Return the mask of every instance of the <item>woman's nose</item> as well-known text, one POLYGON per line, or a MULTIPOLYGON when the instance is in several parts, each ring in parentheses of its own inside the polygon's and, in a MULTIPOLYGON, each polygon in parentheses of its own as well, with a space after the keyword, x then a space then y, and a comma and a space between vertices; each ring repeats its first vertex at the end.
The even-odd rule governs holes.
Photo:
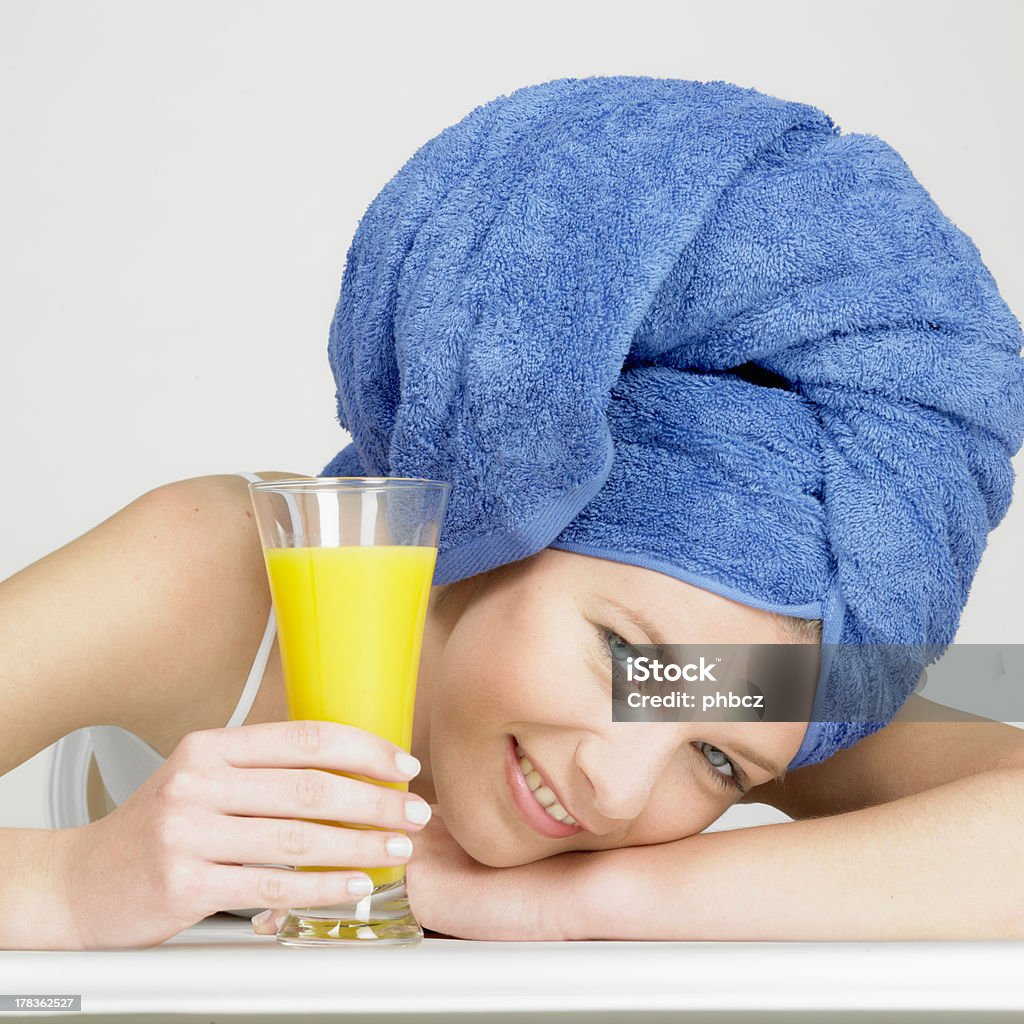
MULTIPOLYGON (((635 722, 613 722, 606 733, 587 735, 577 748, 576 763, 588 780, 592 789, 591 801, 597 815, 618 826, 639 816, 647 803, 654 785, 678 751, 680 740, 678 729, 667 723, 635 722)), ((600 822, 593 822, 594 831, 600 831, 600 822)))

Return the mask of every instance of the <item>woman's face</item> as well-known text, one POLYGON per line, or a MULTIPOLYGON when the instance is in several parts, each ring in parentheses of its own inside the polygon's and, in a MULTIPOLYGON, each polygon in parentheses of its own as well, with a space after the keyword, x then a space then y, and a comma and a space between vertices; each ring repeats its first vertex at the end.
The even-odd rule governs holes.
POLYGON ((429 764, 438 802, 451 835, 474 858, 495 868, 525 863, 570 850, 593 850, 666 842, 701 832, 744 794, 737 781, 751 789, 775 776, 740 752, 740 747, 784 769, 798 750, 807 724, 795 722, 612 722, 611 655, 608 643, 652 644, 616 606, 641 611, 670 643, 788 643, 773 616, 652 570, 549 548, 517 565, 516 571, 451 593, 449 602, 428 612, 420 679, 429 703, 429 764), (564 836, 551 835, 550 815, 530 803, 535 797, 523 791, 517 744, 583 829, 564 836))

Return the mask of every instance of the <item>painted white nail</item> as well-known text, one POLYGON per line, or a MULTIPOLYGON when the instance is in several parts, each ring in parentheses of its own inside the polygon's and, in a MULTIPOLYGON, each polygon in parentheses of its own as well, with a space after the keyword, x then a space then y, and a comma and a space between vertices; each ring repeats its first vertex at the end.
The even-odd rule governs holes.
POLYGON ((415 799, 417 800, 407 800, 405 804, 405 817, 407 821, 417 824, 424 824, 430 820, 432 813, 430 806, 423 800, 415 799))
POLYGON ((354 895, 363 896, 370 894, 373 890, 374 886, 372 880, 368 877, 363 877, 351 878, 347 884, 348 891, 354 895))
POLYGON ((386 843, 386 847, 387 851, 390 856, 403 858, 411 855, 413 846, 411 839, 405 836, 389 838, 386 843))
POLYGON ((402 751, 398 751, 395 756, 395 763, 398 770, 403 774, 411 776, 418 774, 421 769, 421 765, 418 759, 411 755, 402 751))

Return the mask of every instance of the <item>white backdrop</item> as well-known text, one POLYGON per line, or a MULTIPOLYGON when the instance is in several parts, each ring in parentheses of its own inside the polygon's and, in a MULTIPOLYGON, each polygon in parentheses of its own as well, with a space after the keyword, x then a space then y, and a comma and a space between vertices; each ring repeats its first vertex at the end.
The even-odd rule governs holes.
MULTIPOLYGON (((348 244, 365 206, 418 146, 478 105, 517 87, 565 76, 632 74, 728 81, 825 109, 845 131, 874 133, 894 145, 948 216, 974 239, 1013 311, 1024 312, 1019 181, 1024 156, 1022 35, 1024 4, 1009 2, 893 0, 699 3, 520 0, 514 5, 438 0, 429 3, 218 0, 4 0, 0 6, 0 98, 4 155, 0 163, 0 328, 4 367, 0 423, 4 475, 0 579, 69 541, 153 486, 178 478, 248 469, 317 473, 348 440, 336 422, 326 340, 348 244)), ((1017 641, 1024 551, 1024 509, 1019 499, 991 538, 957 637, 963 641, 1017 641)), ((0 780, 0 826, 42 826, 46 750, 0 780)))

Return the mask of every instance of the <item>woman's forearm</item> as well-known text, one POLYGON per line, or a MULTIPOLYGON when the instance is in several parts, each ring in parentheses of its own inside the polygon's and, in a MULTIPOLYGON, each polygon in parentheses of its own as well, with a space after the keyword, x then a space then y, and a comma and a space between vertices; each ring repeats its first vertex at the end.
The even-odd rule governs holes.
POLYGON ((567 937, 590 939, 681 940, 888 940, 1024 938, 1024 770, 1008 769, 983 772, 881 805, 828 817, 700 834, 670 843, 589 853, 578 866, 584 891, 564 910, 567 937))
POLYGON ((13 950, 75 948, 74 931, 68 924, 69 914, 64 884, 65 850, 68 830, 37 828, 1 828, 0 833, 0 862, 3 866, 3 874, 0 880, 0 949, 13 950))

